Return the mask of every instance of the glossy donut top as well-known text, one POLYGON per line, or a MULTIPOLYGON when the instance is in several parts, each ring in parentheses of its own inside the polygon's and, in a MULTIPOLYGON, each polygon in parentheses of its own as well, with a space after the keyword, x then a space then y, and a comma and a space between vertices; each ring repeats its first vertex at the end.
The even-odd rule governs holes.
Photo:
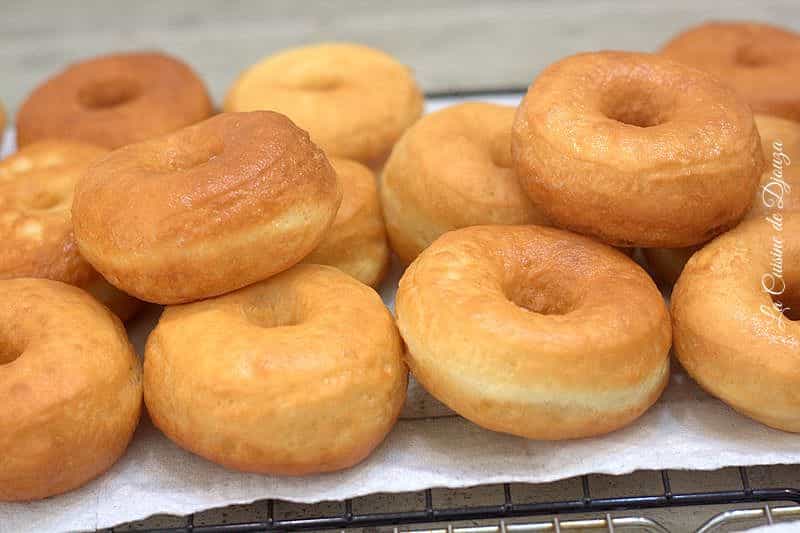
POLYGON ((328 155, 354 159, 370 166, 382 160, 405 129, 421 115, 423 104, 422 95, 409 69, 384 52, 361 45, 344 43, 327 43, 285 50, 267 58, 246 70, 230 88, 224 103, 224 111, 272 110, 285 114, 310 133, 313 141, 320 145, 328 155))
POLYGON ((544 218, 526 196, 512 168, 510 138, 515 109, 509 106, 473 102, 455 105, 424 116, 407 131, 395 147, 383 171, 382 197, 393 248, 405 262, 410 262, 425 248, 444 232, 463 227, 482 224, 510 224, 545 223, 544 218))
POLYGON ((167 133, 200 121, 210 116, 213 110, 205 85, 189 66, 175 58, 159 53, 140 52, 107 55, 73 64, 35 89, 22 105, 17 117, 18 143, 22 146, 41 139, 56 138, 85 141, 112 149, 167 133))
POLYGON ((31 277, 52 279, 81 286, 96 275, 90 265, 81 257, 72 231, 71 208, 75 184, 82 176, 91 163, 108 153, 105 149, 84 143, 69 141, 43 141, 22 147, 18 153, 0 161, 0 278, 31 277))
POLYGON ((796 81, 800 73, 800 34, 787 29, 771 25, 741 22, 710 22, 689 29, 675 37, 663 47, 661 54, 711 73, 735 89, 752 107, 753 111, 780 116, 800 121, 800 97, 796 89, 796 81))
POLYGON ((309 140, 308 134, 279 113, 260 111, 247 113, 225 113, 166 136, 123 147, 91 166, 77 185, 73 205, 73 224, 82 254, 112 283, 125 285, 124 290, 146 300, 169 304, 198 298, 198 294, 182 294, 174 279, 179 273, 197 275, 203 298, 229 291, 267 277, 296 263, 319 243, 332 220, 342 197, 336 174, 323 152, 309 140), (160 294, 150 294, 155 279, 160 294))
MULTIPOLYGON (((624 254, 591 239, 560 230, 537 226, 475 226, 446 233, 420 255, 401 278, 396 307, 398 326, 411 354, 411 368, 419 378, 416 366, 439 369, 430 379, 440 383, 448 376, 454 383, 451 400, 471 392, 498 398, 498 425, 505 407, 522 403, 547 404, 553 409, 578 407, 581 412, 623 412, 658 393, 665 378, 670 340, 669 318, 663 299, 649 276, 624 254), (480 373, 480 384, 473 377, 480 373)), ((546 424, 530 431, 542 439, 603 433, 620 420, 597 421, 593 427, 574 425, 566 416, 548 429, 546 424)), ((473 404, 475 418, 482 417, 480 403, 473 404)), ((517 434, 521 428, 493 428, 517 434)))
POLYGON ((735 224, 747 212, 764 165, 759 136, 749 107, 730 89, 710 75, 657 55, 627 52, 599 52, 573 55, 546 68, 532 84, 516 116, 511 147, 516 169, 535 204, 555 223, 617 245, 681 247, 703 242, 735 224))

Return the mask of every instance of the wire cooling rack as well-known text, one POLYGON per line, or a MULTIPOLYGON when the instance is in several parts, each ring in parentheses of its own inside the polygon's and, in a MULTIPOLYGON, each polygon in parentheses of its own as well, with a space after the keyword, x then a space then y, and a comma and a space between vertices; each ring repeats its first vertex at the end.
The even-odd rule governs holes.
POLYGON ((517 502, 512 497, 511 484, 503 484, 504 502, 497 505, 450 508, 434 507, 432 489, 424 491, 425 504, 424 509, 402 512, 370 513, 354 513, 352 500, 344 500, 341 514, 304 518, 276 519, 275 501, 267 500, 267 515, 264 520, 235 524, 212 524, 194 525, 194 515, 189 515, 185 526, 150 531, 161 531, 175 533, 231 533, 263 531, 298 531, 358 528, 393 527, 396 531, 415 524, 459 522, 467 520, 498 520, 494 525, 461 527, 447 526, 440 531, 448 533, 471 533, 580 530, 599 529, 610 531, 617 529, 636 527, 645 530, 661 532, 669 531, 656 521, 640 516, 612 517, 610 512, 707 505, 765 504, 751 509, 729 510, 714 517, 697 531, 706 533, 736 521, 760 519, 765 525, 776 519, 800 518, 800 488, 752 487, 746 468, 740 467, 738 471, 738 488, 730 490, 699 492, 673 492, 669 473, 665 470, 660 472, 662 490, 653 495, 624 495, 609 497, 592 497, 588 475, 581 477, 582 493, 578 498, 559 501, 537 502, 517 502), (581 519, 555 518, 542 522, 506 524, 504 519, 548 515, 567 515, 575 513, 598 513, 597 518, 581 519), (775 502, 792 503, 797 505, 773 506, 775 502))

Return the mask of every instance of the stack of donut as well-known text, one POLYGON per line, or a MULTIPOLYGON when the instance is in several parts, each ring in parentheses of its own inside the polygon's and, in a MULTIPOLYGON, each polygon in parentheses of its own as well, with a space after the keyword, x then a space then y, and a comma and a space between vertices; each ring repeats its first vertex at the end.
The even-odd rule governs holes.
POLYGON ((800 431, 800 334, 789 310, 800 297, 795 278, 800 275, 800 221, 789 193, 797 181, 788 161, 800 147, 794 94, 776 81, 757 87, 741 69, 774 70, 753 41, 769 38, 800 63, 800 37, 784 30, 755 25, 711 25, 680 36, 660 54, 606 51, 574 55, 550 65, 534 80, 518 108, 480 103, 459 104, 422 117, 422 96, 409 70, 384 52, 357 45, 331 43, 279 52, 245 71, 228 91, 221 114, 215 114, 204 84, 187 65, 160 53, 110 55, 74 65, 35 89, 16 117, 20 151, 0 163, 0 395, 0 501, 42 498, 78 487, 106 470, 121 456, 134 433, 143 401, 154 424, 178 445, 218 464, 249 472, 298 476, 347 468, 366 458, 390 432, 404 403, 409 370, 430 393, 463 417, 492 430, 534 439, 571 439, 605 434, 633 422, 658 400, 670 377, 670 347, 700 385, 746 415, 783 430, 800 431), (143 301, 167 306, 147 341, 142 366, 120 325, 143 301), (389 268, 392 251, 407 267, 396 290, 396 321, 375 291, 389 268), (627 252, 641 247, 662 285, 670 285, 693 251, 675 287, 669 310, 654 280, 627 252), (705 34, 724 43, 730 54, 689 54, 705 34), (758 401, 767 391, 774 398, 768 409, 758 401))

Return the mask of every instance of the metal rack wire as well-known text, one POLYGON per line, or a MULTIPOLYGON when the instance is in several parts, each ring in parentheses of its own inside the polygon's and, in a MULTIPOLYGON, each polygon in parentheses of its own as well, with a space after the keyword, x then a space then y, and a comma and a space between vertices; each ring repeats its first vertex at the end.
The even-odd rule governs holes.
POLYGON ((186 526, 162 530, 173 533, 240 533, 260 531, 297 531, 392 526, 397 528, 414 524, 498 519, 497 525, 474 528, 448 528, 441 530, 448 533, 471 533, 539 531, 554 531, 598 528, 613 531, 617 528, 636 526, 653 531, 664 532, 666 528, 644 517, 612 517, 608 512, 624 510, 640 510, 671 507, 750 503, 790 502, 798 505, 786 507, 763 506, 759 508, 729 511, 713 518, 701 531, 708 532, 728 522, 749 519, 763 518, 766 524, 776 518, 800 517, 800 488, 752 488, 746 468, 738 468, 740 488, 720 491, 679 493, 672 490, 669 472, 661 471, 662 492, 652 495, 629 495, 598 498, 592 497, 588 476, 581 476, 582 494, 578 498, 560 501, 538 502, 515 502, 512 498, 511 484, 503 484, 504 503, 497 505, 439 509, 434 506, 432 490, 425 490, 425 509, 403 512, 371 513, 360 514, 353 512, 352 500, 345 500, 343 514, 305 518, 281 519, 275 517, 275 501, 267 501, 267 516, 265 520, 238 524, 194 525, 193 515, 189 517, 186 526), (601 518, 576 520, 554 519, 546 522, 506 525, 502 519, 578 513, 597 512, 601 518))

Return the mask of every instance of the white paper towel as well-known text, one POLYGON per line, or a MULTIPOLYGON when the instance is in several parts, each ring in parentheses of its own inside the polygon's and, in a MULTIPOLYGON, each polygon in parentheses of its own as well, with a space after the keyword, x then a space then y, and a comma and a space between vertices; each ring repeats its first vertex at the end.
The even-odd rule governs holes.
MULTIPOLYGON (((105 475, 72 493, 32 503, 0 504, 0 532, 83 530, 106 527, 160 513, 184 515, 209 508, 270 498, 307 502, 344 499, 375 492, 402 492, 434 487, 462 487, 499 482, 544 482, 590 473, 624 474, 639 469, 715 469, 726 466, 790 463, 800 463, 800 436, 769 429, 738 414, 701 391, 682 373, 676 370, 665 393, 658 403, 635 424, 604 437, 563 442, 536 442, 484 430, 456 416, 401 420, 384 443, 365 462, 344 472, 299 478, 252 475, 229 471, 176 447, 144 418, 126 455, 105 475)), ((404 416, 447 412, 416 387, 404 416)), ((158 308, 150 308, 128 327, 138 349, 159 313, 158 308)), ((381 293, 391 308, 399 269, 395 266, 381 293)), ((434 102, 436 108, 452 101, 434 102)))

